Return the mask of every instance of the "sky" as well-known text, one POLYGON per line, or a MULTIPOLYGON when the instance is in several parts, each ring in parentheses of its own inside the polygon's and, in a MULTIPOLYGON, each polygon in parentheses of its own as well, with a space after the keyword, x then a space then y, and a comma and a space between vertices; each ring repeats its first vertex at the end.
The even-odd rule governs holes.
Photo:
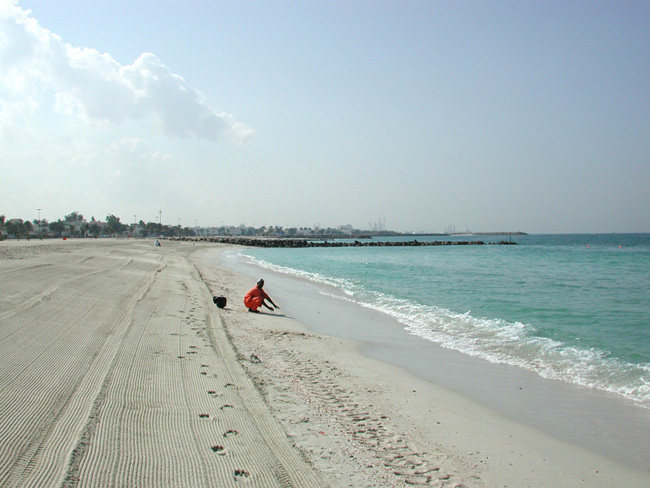
POLYGON ((111 213, 126 223, 141 220, 181 226, 234 226, 333 227, 349 224, 361 230, 378 226, 405 232, 441 232, 452 226, 458 231, 522 231, 532 233, 650 232, 650 1, 454 1, 165 0, 90 2, 75 0, 0 0, 0 213, 12 218, 57 220, 74 211, 103 221, 111 213))

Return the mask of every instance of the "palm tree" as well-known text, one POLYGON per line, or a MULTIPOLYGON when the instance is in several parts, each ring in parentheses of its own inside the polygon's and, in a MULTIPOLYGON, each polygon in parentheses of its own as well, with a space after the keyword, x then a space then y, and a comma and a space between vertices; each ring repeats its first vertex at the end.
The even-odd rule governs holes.
POLYGON ((65 227, 63 222, 59 219, 59 220, 50 223, 48 227, 50 231, 54 232, 54 233, 59 235, 60 238, 62 232, 65 231, 65 227))
POLYGON ((29 241, 31 236, 31 232, 33 229, 32 223, 29 221, 25 221, 22 225, 22 230, 23 234, 27 236, 27 240, 29 241))
POLYGON ((21 219, 12 219, 5 224, 8 234, 13 234, 17 240, 21 240, 19 239, 26 234, 29 241, 29 232, 32 228, 31 222, 25 222, 21 219))
POLYGON ((90 234, 97 238, 100 232, 100 228, 98 224, 94 221, 91 221, 93 222, 89 225, 89 229, 90 234))
POLYGON ((7 221, 4 226, 7 232, 7 235, 14 235, 19 241, 20 237, 20 234, 19 223, 15 221, 17 219, 12 219, 8 221, 7 221))
POLYGON ((120 222, 120 218, 111 214, 106 217, 106 223, 108 224, 108 228, 111 235, 115 235, 123 231, 123 228, 126 226, 120 222))

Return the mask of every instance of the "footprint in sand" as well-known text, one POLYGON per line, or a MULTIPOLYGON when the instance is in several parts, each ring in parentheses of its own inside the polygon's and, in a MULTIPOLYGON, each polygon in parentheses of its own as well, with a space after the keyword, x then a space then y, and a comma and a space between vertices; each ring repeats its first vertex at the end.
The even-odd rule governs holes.
POLYGON ((226 438, 231 436, 238 435, 238 431, 234 430, 229 430, 223 434, 223 437, 227 437, 226 438))
POLYGON ((206 413, 203 413, 199 414, 199 417, 202 418, 209 418, 210 416, 210 415, 206 413))
POLYGON ((235 473, 235 477, 244 477, 248 478, 250 475, 250 473, 246 471, 241 469, 236 469, 234 475, 235 473))
POLYGON ((225 447, 220 445, 215 445, 211 447, 211 450, 219 455, 226 455, 225 447))

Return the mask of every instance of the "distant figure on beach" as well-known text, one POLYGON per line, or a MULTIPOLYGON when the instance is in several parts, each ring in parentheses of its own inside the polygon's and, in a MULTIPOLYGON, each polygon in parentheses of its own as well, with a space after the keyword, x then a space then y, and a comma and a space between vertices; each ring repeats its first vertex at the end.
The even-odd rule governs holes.
POLYGON ((249 290, 244 298, 244 303, 250 312, 259 313, 258 308, 262 305, 272 311, 275 310, 264 301, 268 300, 275 308, 281 308, 276 305, 267 293, 263 290, 264 280, 260 279, 257 283, 256 286, 249 290))

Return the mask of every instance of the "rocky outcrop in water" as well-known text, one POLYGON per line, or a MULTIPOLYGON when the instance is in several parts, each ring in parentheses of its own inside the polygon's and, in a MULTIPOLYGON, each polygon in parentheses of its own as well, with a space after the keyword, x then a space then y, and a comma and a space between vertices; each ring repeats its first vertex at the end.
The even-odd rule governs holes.
POLYGON ((440 246, 463 245, 469 246, 482 245, 516 245, 516 242, 501 241, 493 243, 487 243, 483 241, 420 241, 416 240, 406 241, 390 241, 386 242, 370 241, 317 241, 305 239, 289 238, 290 239, 280 238, 236 237, 232 236, 213 236, 211 237, 191 237, 171 238, 171 240, 224 243, 252 247, 283 248, 333 247, 394 247, 417 246, 440 246))

